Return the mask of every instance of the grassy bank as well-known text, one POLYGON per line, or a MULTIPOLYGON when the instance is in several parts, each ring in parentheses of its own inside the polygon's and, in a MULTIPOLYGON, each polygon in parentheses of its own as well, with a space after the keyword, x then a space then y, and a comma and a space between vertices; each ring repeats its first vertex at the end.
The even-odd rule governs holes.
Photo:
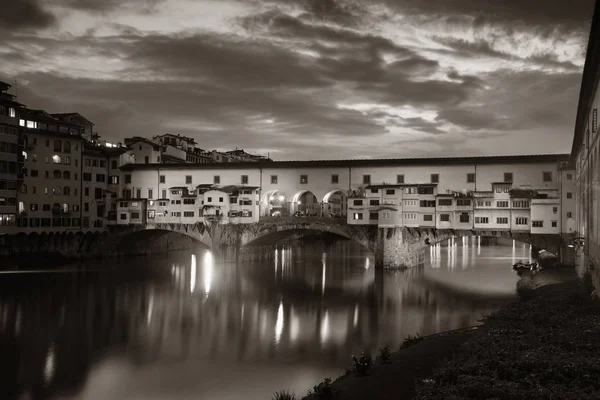
POLYGON ((567 282, 521 291, 522 299, 488 317, 485 322, 485 333, 467 342, 453 359, 438 366, 431 378, 424 381, 417 388, 417 399, 501 398, 522 399, 600 399, 600 302, 589 284, 585 280, 567 282))
POLYGON ((351 370, 333 382, 327 380, 316 386, 310 395, 297 398, 310 399, 455 399, 473 398, 550 399, 600 399, 600 327, 600 302, 588 282, 577 279, 572 269, 559 268, 540 272, 531 276, 523 276, 518 285, 520 299, 484 319, 484 325, 477 329, 464 329, 423 338, 413 338, 405 342, 405 348, 391 354, 387 360, 375 360, 365 373, 351 370))

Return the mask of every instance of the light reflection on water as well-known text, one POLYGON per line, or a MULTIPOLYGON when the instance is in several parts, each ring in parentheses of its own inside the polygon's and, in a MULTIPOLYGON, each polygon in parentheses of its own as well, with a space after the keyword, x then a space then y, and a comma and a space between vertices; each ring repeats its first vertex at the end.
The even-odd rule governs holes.
POLYGON ((513 297, 518 277, 510 265, 518 259, 529 260, 530 247, 518 243, 491 247, 472 237, 443 245, 430 246, 424 267, 392 272, 374 271, 373 257, 353 242, 340 241, 329 245, 319 244, 264 249, 265 258, 257 262, 225 263, 202 251, 87 265, 101 271, 54 274, 5 275, 0 283, 0 345, 8 351, 0 359, 0 398, 17 398, 25 393, 49 393, 61 398, 104 399, 204 398, 235 399, 270 398, 273 391, 286 388, 301 394, 325 377, 339 375, 349 364, 351 354, 388 344, 395 350, 407 335, 426 334, 477 324, 477 320, 498 307, 502 298, 513 297))

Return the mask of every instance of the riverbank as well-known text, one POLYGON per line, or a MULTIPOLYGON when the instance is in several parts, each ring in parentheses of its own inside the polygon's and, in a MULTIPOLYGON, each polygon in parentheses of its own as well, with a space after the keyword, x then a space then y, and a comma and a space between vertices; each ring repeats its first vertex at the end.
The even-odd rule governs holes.
MULTIPOLYGON (((592 299, 590 286, 577 278, 573 268, 558 268, 541 271, 522 280, 519 287, 520 298, 485 319, 484 323, 476 328, 453 331, 413 340, 413 345, 392 354, 388 363, 376 362, 368 375, 364 376, 348 373, 334 381, 331 386, 341 400, 374 399, 418 399, 511 397, 526 398, 547 398, 552 394, 555 398, 570 399, 600 398, 600 363, 596 356, 600 351, 600 301, 592 299)), ((302 399, 320 399, 313 394, 302 399)))

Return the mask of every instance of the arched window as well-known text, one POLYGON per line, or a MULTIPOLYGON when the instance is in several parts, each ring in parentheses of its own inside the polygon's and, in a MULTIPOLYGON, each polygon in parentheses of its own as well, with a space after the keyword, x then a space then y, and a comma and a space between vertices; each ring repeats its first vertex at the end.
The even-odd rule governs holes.
POLYGON ((27 193, 27 186, 26 184, 22 184, 20 187, 20 193, 24 193, 23 194, 27 193))
POLYGON ((71 179, 70 175, 70 171, 64 171, 63 174, 63 179, 71 179))
POLYGON ((71 151, 71 142, 67 141, 65 141, 64 144, 64 152, 66 153, 70 153, 71 151))
POLYGON ((64 187, 63 190, 63 194, 66 195, 70 195, 70 187, 66 186, 68 187, 64 187))
POLYGON ((58 164, 62 163, 61 162, 61 157, 58 155, 54 155, 52 158, 53 163, 58 164))
POLYGON ((53 194, 58 195, 62 194, 61 193, 61 187, 59 186, 55 186, 53 189, 53 194))
POLYGON ((69 204, 65 203, 62 206, 62 212, 64 213, 68 213, 69 211, 69 204))
POLYGON ((61 171, 59 170, 54 170, 53 173, 53 178, 56 179, 61 179, 62 175, 61 177, 61 171))
POLYGON ((54 142, 54 151, 58 151, 58 152, 62 151, 62 144, 61 140, 56 139, 54 142))
POLYGON ((116 160, 112 160, 111 163, 111 169, 117 169, 117 162, 116 160))

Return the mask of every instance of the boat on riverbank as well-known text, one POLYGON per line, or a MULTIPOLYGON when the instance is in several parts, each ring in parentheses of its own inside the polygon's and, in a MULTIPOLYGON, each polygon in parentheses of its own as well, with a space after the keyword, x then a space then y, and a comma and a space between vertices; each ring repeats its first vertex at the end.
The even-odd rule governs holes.
POLYGON ((533 262, 527 263, 520 261, 519 261, 514 264, 513 265, 513 269, 516 271, 533 271, 538 270, 539 266, 537 262, 533 262))

